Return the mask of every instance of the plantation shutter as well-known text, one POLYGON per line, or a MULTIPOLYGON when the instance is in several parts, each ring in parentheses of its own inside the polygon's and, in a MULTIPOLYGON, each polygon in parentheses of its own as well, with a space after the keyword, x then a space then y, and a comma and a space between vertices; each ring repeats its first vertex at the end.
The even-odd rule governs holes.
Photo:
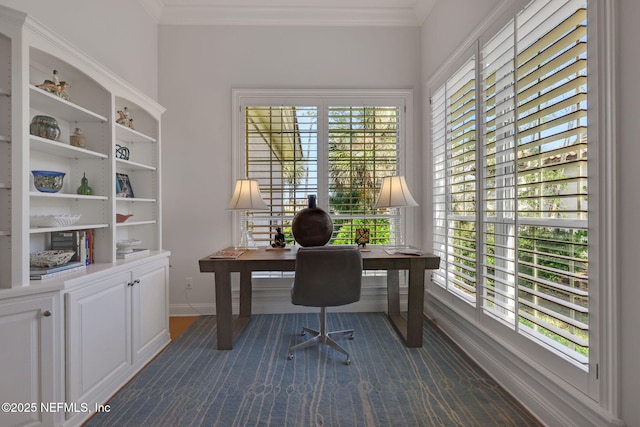
POLYGON ((457 293, 471 303, 475 305, 476 281, 476 104, 475 57, 471 57, 432 97, 432 108, 434 147, 433 155, 434 167, 434 240, 436 253, 441 256, 441 270, 435 273, 436 282, 457 293))
POLYGON ((505 27, 479 48, 481 98, 478 102, 482 127, 478 144, 481 173, 475 174, 475 111, 469 102, 475 102, 474 60, 456 71, 443 86, 432 93, 431 102, 433 176, 434 252, 442 258, 441 269, 434 274, 434 282, 468 302, 475 294, 476 225, 479 232, 480 250, 477 254, 481 292, 476 296, 483 312, 529 338, 563 353, 579 363, 587 364, 589 341, 587 100, 587 12, 585 2, 578 0, 534 0, 505 27), (480 212, 475 211, 476 195, 481 203, 480 212))
POLYGON ((290 223, 296 212, 307 206, 307 194, 318 194, 317 156, 318 126, 318 108, 314 106, 245 106, 246 172, 247 178, 258 180, 263 197, 271 212, 249 212, 250 218, 249 226, 256 242, 268 242, 272 240, 271 232, 275 231, 275 226, 290 230, 290 223))
POLYGON ((399 147, 400 133, 399 110, 398 106, 329 106, 327 110, 328 122, 328 177, 329 211, 334 222, 334 228, 340 228, 340 234, 334 238, 341 243, 352 243, 357 228, 369 227, 371 244, 389 244, 390 230, 390 223, 398 214, 397 210, 374 210, 373 206, 378 195, 383 177, 392 176, 398 174, 399 147))
POLYGON ((431 107, 431 115, 432 165, 433 217, 433 253, 441 258, 440 268, 433 271, 433 282, 445 288, 447 288, 447 272, 448 268, 447 257, 447 236, 448 232, 447 221, 447 187, 447 166, 446 131, 446 85, 443 85, 432 94, 430 99, 431 107))
POLYGON ((515 162, 515 115, 514 26, 512 21, 481 48, 482 68, 481 75, 484 90, 483 99, 484 134, 482 156, 483 176, 482 193, 483 207, 482 240, 483 244, 481 255, 483 286, 481 305, 486 313, 494 315, 511 327, 515 327, 516 296, 515 270, 516 250, 515 162))
MULTIPOLYGON (((296 213, 308 205, 308 195, 317 195, 318 206, 328 211, 334 223, 334 233, 329 243, 334 244, 354 244, 357 228, 369 228, 370 244, 390 244, 390 224, 400 223, 399 210, 373 209, 383 177, 395 175, 401 172, 399 167, 402 130, 401 116, 405 101, 398 98, 391 100, 376 98, 370 104, 356 105, 349 103, 337 105, 326 99, 306 99, 307 105, 293 105, 283 102, 279 105, 260 105, 252 104, 244 106, 245 160, 246 176, 259 182, 262 195, 271 211, 266 212, 248 212, 248 227, 255 241, 264 244, 271 241, 276 227, 282 227, 287 243, 292 244, 291 222, 296 213)), ((275 103, 287 100, 279 98, 275 103)))
POLYGON ((521 331, 542 340, 582 362, 587 363, 589 321, 587 188, 587 112, 586 7, 582 1, 535 1, 517 16, 517 133, 518 295, 518 313, 521 331))

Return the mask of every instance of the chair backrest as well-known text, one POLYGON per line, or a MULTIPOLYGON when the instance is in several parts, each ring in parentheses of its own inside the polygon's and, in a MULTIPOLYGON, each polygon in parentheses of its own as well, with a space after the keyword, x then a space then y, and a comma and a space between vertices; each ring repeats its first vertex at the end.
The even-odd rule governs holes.
POLYGON ((362 276, 362 257, 360 252, 356 247, 348 246, 322 246, 318 247, 301 247, 296 254, 295 277, 291 292, 292 304, 315 307, 325 307, 345 305, 360 300, 360 296, 362 276))

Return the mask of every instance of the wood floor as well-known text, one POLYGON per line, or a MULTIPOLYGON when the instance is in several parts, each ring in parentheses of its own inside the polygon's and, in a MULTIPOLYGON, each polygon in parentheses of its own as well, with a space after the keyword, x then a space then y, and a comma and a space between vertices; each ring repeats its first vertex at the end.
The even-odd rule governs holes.
POLYGON ((184 317, 170 317, 169 321, 170 331, 170 336, 172 340, 176 339, 180 335, 199 317, 197 316, 188 316, 184 317))

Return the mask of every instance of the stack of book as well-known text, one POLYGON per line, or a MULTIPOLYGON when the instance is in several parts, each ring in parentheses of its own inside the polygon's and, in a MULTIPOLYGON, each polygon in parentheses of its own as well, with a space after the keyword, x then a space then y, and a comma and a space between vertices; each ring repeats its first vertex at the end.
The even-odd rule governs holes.
POLYGON ((68 273, 87 269, 85 263, 80 261, 71 261, 67 263, 59 266, 51 267, 30 267, 30 280, 39 280, 46 279, 68 273))

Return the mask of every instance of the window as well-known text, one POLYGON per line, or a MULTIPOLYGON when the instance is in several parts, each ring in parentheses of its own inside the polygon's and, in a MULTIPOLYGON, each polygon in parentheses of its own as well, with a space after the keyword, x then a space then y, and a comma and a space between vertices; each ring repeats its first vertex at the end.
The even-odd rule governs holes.
POLYGON ((317 195, 317 205, 330 213, 334 223, 334 230, 330 244, 353 244, 357 228, 370 228, 370 244, 387 244, 392 238, 389 227, 397 220, 398 213, 392 210, 372 209, 379 191, 382 178, 402 172, 404 147, 406 143, 406 105, 411 105, 411 92, 360 94, 357 98, 317 92, 309 93, 282 94, 275 90, 267 96, 261 96, 251 91, 236 91, 238 136, 236 176, 258 180, 264 198, 271 211, 250 213, 250 226, 255 240, 266 245, 276 227, 281 227, 288 245, 293 243, 290 225, 295 214, 307 205, 308 195, 317 195))
POLYGON ((589 368, 590 295, 589 276, 589 207, 587 123, 587 10, 583 0, 553 2, 534 0, 495 36, 478 47, 476 53, 432 93, 431 123, 434 193, 434 251, 442 257, 441 269, 434 277, 435 283, 512 330, 571 361, 585 371, 589 368))

